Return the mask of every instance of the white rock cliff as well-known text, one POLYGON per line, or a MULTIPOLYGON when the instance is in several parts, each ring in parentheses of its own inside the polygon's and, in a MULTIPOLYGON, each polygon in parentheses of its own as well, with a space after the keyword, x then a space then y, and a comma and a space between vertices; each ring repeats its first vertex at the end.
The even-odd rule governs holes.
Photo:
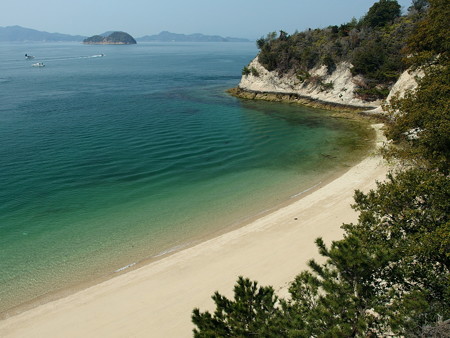
MULTIPOLYGON (((381 105, 384 101, 380 100, 371 102, 365 101, 357 97, 354 93, 358 86, 365 80, 360 76, 353 76, 350 70, 351 64, 344 62, 340 63, 332 73, 328 74, 325 66, 312 69, 309 73, 310 77, 308 81, 301 81, 295 74, 291 74, 279 76, 277 71, 267 71, 258 61, 258 56, 248 66, 249 70, 253 70, 253 74, 243 75, 238 87, 239 89, 247 92, 281 94, 292 94, 325 104, 340 105, 364 109, 378 113, 382 112, 381 105)), ((421 74, 417 72, 410 73, 406 70, 400 77, 391 90, 387 100, 396 94, 403 96, 406 90, 414 89, 417 85, 415 78, 421 74)))

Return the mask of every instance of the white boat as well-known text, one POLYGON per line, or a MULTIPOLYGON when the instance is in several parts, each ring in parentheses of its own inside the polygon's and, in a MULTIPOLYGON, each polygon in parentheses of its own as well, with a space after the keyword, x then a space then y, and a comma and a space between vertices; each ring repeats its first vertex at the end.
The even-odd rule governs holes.
POLYGON ((27 60, 34 59, 34 56, 26 54, 25 53, 25 57, 27 60))
POLYGON ((40 62, 32 64, 33 67, 45 67, 44 63, 40 62))

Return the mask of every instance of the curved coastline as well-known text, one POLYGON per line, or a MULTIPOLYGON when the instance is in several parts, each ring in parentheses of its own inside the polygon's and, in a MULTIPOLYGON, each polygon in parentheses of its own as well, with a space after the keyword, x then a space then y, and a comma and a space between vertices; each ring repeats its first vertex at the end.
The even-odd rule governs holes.
MULTIPOLYGON (((154 336, 191 336, 190 314, 193 308, 211 309, 213 304, 210 297, 215 290, 230 295, 238 274, 258 280, 263 285, 273 285, 281 296, 286 295, 288 283, 305 267, 308 259, 318 256, 313 240, 320 235, 327 242, 340 238, 342 234, 340 227, 341 223, 355 221, 357 216, 350 206, 355 188, 365 191, 375 186, 375 181, 384 179, 387 168, 378 155, 371 154, 337 178, 310 191, 277 210, 251 221, 246 225, 160 259, 60 299, 44 304, 15 316, 0 321, 0 336, 7 337, 32 336, 37 337, 54 336, 61 332, 68 337, 85 335, 90 336, 147 336, 149 331, 154 336)), ((383 141, 378 125, 378 146, 383 141)))

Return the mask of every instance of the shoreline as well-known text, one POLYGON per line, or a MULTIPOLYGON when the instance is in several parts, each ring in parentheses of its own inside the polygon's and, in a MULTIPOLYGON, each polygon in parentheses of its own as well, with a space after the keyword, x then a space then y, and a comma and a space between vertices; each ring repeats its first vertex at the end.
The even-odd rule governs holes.
POLYGON ((340 168, 336 171, 323 177, 320 181, 309 187, 287 197, 265 209, 247 215, 238 219, 224 228, 220 228, 210 233, 190 238, 189 240, 183 242, 179 242, 170 247, 165 248, 154 255, 151 255, 139 260, 132 261, 124 265, 95 278, 77 283, 52 291, 45 293, 25 302, 10 308, 0 313, 0 325, 3 320, 13 317, 42 306, 48 303, 56 301, 96 285, 156 262, 159 260, 165 259, 178 252, 192 247, 207 241, 244 227, 257 220, 292 204, 317 190, 331 182, 345 173, 356 164, 367 157, 367 153, 372 152, 376 148, 375 144, 377 132, 373 125, 368 125, 374 132, 371 146, 367 148, 367 152, 364 156, 359 156, 357 160, 353 160, 351 164, 340 168))
POLYGON ((378 106, 362 106, 343 103, 339 103, 317 99, 310 96, 292 92, 250 90, 239 87, 235 87, 226 91, 231 95, 241 99, 256 100, 260 100, 273 102, 290 103, 316 108, 344 112, 353 112, 363 113, 378 108, 378 106))
MULTIPOLYGON (((259 198, 266 201, 262 207, 249 209, 250 204, 246 204, 245 213, 240 214, 229 221, 223 222, 223 214, 211 213, 212 218, 208 217, 214 225, 223 224, 218 228, 214 227, 206 228, 211 224, 207 224, 197 229, 209 229, 192 233, 190 237, 170 242, 165 246, 144 255, 133 257, 123 260, 111 260, 111 264, 100 264, 101 273, 94 275, 85 273, 85 277, 76 279, 67 279, 66 284, 56 283, 54 288, 40 288, 44 291, 20 302, 16 302, 14 306, 6 307, 0 311, 0 321, 17 315, 88 288, 157 261, 166 258, 175 253, 244 226, 255 220, 286 206, 303 197, 333 180, 344 173, 366 156, 374 147, 375 133, 368 120, 350 114, 346 115, 329 113, 330 118, 336 119, 355 120, 358 125, 358 129, 364 130, 358 139, 364 140, 362 145, 358 146, 359 150, 354 150, 352 156, 344 156, 346 160, 338 161, 335 168, 309 179, 302 179, 303 175, 290 182, 290 186, 284 186, 278 192, 283 192, 283 196, 275 198, 276 194, 267 195, 259 193, 259 198)), ((325 163, 341 156, 334 156, 324 153, 320 155, 325 159, 322 165, 328 165, 325 163)), ((4 305, 8 304, 6 299, 4 305)))
MULTIPOLYGON (((378 155, 367 155, 364 159, 330 182, 325 182, 296 198, 291 202, 248 221, 247 225, 226 232, 189 247, 171 253, 155 261, 127 269, 118 275, 82 290, 0 321, 0 337, 28 336, 43 337, 59 336, 63 331, 65 337, 94 336, 148 336, 150 331, 154 337, 181 336, 191 336, 193 326, 189 320, 194 307, 199 307, 202 311, 214 309, 211 296, 216 290, 228 296, 232 295, 232 288, 238 276, 242 275, 258 281, 260 285, 273 285, 280 297, 286 296, 288 284, 306 265, 307 260, 319 257, 313 240, 319 236, 323 237, 326 243, 342 237, 341 224, 356 221, 358 215, 350 208, 355 188, 365 191, 375 187, 375 180, 384 180, 387 169, 378 155)), ((381 142, 379 127, 377 141, 381 142)))

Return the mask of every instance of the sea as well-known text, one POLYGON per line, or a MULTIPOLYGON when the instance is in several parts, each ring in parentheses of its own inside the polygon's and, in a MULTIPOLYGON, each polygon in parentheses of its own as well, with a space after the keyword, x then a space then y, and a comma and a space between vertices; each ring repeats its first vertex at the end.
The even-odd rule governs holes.
POLYGON ((256 43, 140 43, 136 45, 83 45, 79 43, 1 43, 0 51, 0 313, 4 316, 45 301, 65 291, 112 277, 238 227, 295 199, 347 169, 368 153, 373 143, 368 125, 326 111, 296 105, 236 99, 225 92, 239 84, 242 69, 257 55, 256 43), (36 62, 42 62, 45 67, 33 67, 36 62), (25 60, 25 54, 35 56, 32 60, 25 60))

